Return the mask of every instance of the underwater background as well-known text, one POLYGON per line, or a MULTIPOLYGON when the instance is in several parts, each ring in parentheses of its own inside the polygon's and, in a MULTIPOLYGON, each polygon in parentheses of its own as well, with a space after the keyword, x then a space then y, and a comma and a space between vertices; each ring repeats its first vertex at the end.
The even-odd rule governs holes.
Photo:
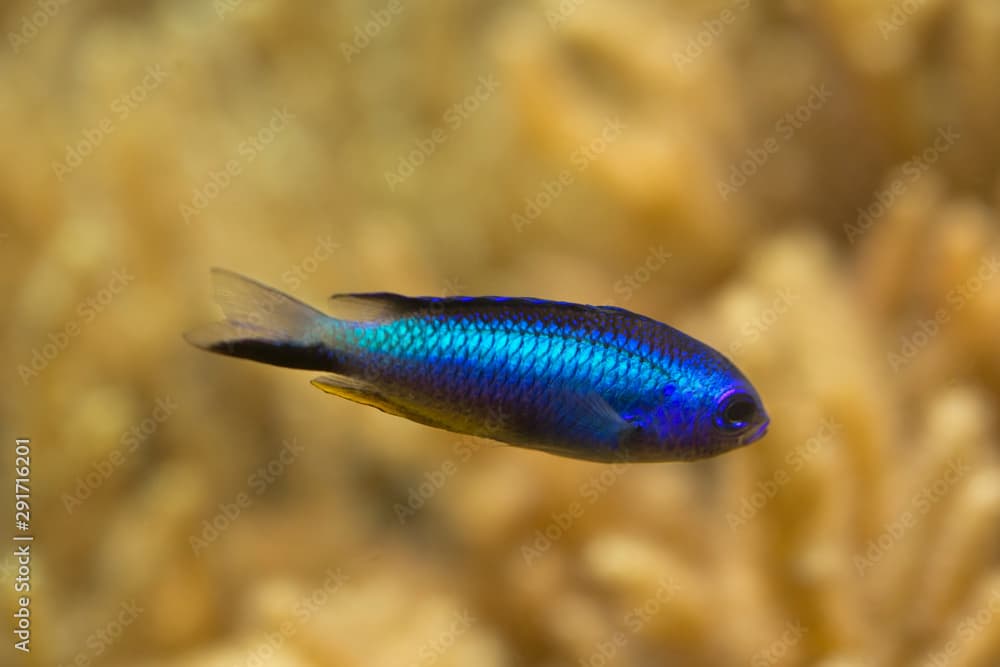
POLYGON ((1000 394, 1000 3, 989 0, 641 1, 362 2, 17 0, 1 7, 0 263, 5 381, 0 402, 3 537, 14 534, 14 438, 31 438, 31 654, 13 650, 17 563, 10 547, 0 557, 6 664, 146 666, 779 666, 1000 666, 1000 474, 997 411, 1000 394), (318 306, 334 291, 523 295, 625 307, 677 326, 730 356, 759 389, 772 420, 768 436, 749 447, 697 463, 601 465, 455 436, 324 395, 308 385, 311 374, 206 355, 182 341, 181 332, 217 317, 207 274, 212 265, 238 271, 318 306))

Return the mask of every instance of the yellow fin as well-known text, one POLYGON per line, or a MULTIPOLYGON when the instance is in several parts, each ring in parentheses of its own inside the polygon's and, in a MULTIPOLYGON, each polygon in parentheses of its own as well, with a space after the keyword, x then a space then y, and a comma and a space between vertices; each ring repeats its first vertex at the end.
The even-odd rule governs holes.
POLYGON ((432 417, 422 414, 418 410, 395 403, 381 394, 376 386, 364 381, 341 375, 331 375, 318 376, 312 380, 311 384, 326 393, 332 394, 365 405, 375 407, 384 412, 434 427, 452 430, 448 425, 432 417))
POLYGON ((382 408, 385 402, 379 394, 376 388, 369 383, 342 375, 331 375, 318 376, 310 382, 313 386, 327 393, 342 397, 355 402, 382 408))

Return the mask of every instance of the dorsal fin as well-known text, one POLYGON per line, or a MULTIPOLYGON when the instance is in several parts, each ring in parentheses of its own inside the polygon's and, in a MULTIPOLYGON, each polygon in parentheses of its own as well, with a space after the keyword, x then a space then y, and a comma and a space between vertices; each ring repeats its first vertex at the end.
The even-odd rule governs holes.
POLYGON ((368 293, 336 293, 329 298, 330 314, 339 319, 357 322, 385 322, 422 312, 430 313, 442 308, 456 308, 460 307, 479 308, 502 305, 506 307, 527 309, 556 307, 566 311, 614 314, 640 318, 644 317, 617 306, 595 306, 527 297, 483 296, 455 296, 443 297, 421 296, 407 296, 389 292, 372 292, 368 293))
POLYGON ((411 297, 389 292, 373 292, 369 293, 341 293, 333 294, 329 300, 329 307, 331 314, 339 319, 358 322, 366 322, 389 321, 406 315, 427 307, 427 299, 418 297, 411 297))

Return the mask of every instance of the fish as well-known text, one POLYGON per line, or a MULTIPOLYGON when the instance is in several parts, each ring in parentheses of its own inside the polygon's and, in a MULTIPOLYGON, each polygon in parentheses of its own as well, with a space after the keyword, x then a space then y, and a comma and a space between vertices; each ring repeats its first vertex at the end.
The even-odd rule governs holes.
POLYGON ((614 305, 595 306, 527 297, 479 296, 415 297, 386 292, 333 294, 326 314, 285 293, 228 270, 213 269, 214 295, 226 318, 186 332, 185 339, 203 350, 277 366, 321 372, 311 383, 320 390, 428 426, 572 458, 604 463, 688 461, 710 457, 753 443, 765 435, 770 421, 757 390, 733 363, 715 349, 666 324, 614 305))

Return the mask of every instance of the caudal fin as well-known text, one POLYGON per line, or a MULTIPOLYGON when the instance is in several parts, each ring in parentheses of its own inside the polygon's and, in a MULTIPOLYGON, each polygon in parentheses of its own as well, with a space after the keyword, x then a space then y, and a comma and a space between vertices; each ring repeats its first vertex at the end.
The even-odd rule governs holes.
POLYGON ((215 299, 222 309, 226 319, 197 328, 184 334, 185 339, 193 345, 209 351, 284 367, 317 370, 335 370, 331 350, 325 342, 328 332, 324 325, 331 320, 328 316, 286 294, 231 271, 215 268, 212 272, 215 299))

